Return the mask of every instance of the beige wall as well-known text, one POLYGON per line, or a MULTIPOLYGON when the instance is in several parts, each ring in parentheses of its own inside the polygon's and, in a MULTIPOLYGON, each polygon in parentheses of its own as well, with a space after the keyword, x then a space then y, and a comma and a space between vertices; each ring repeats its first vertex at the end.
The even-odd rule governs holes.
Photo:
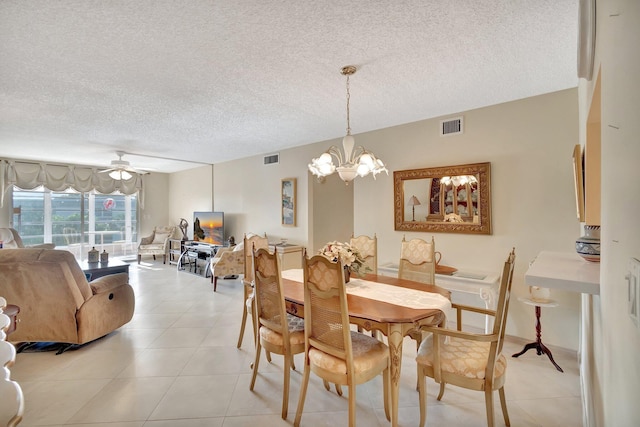
MULTIPOLYGON (((214 211, 213 200, 213 165, 207 165, 186 171, 170 174, 169 180, 168 191, 170 195, 170 202, 168 205, 168 215, 170 223, 177 226, 182 218, 186 219, 189 225, 187 234, 191 240, 193 237, 193 212, 198 211, 214 211)), ((177 236, 181 238, 181 233, 178 229, 177 236)))
POLYGON ((140 220, 139 233, 139 238, 150 235, 155 226, 173 225, 168 216, 168 209, 170 198, 167 190, 169 181, 169 174, 157 173, 153 173, 144 176, 144 209, 141 206, 139 220, 140 220))
POLYGON ((640 364, 638 354, 640 347, 640 330, 627 315, 627 285, 625 276, 630 258, 640 259, 640 226, 638 220, 640 209, 640 193, 638 189, 640 170, 637 163, 640 158, 640 123, 638 119, 640 111, 640 59, 637 42, 640 38, 640 3, 635 0, 601 1, 597 0, 596 54, 594 80, 590 82, 581 80, 580 124, 583 144, 586 125, 586 115, 589 110, 597 70, 601 69, 602 123, 602 174, 601 241, 602 245, 600 298, 594 299, 594 340, 595 358, 594 373, 590 379, 595 387, 597 426, 637 426, 640 419, 640 407, 635 403, 640 387, 640 364))
POLYGON ((354 221, 354 183, 346 185, 336 173, 321 180, 314 178, 309 179, 311 189, 310 212, 309 224, 311 224, 310 234, 307 245, 308 249, 312 254, 318 251, 329 241, 348 241, 353 233, 354 221))
MULTIPOLYGON (((356 235, 377 233, 380 263, 397 261, 403 233, 393 230, 393 170, 490 161, 492 165, 493 234, 488 236, 440 233, 435 235, 437 249, 443 253, 443 263, 461 268, 499 271, 511 247, 516 247, 517 259, 514 296, 527 295, 528 289, 524 282, 524 274, 529 263, 542 250, 572 252, 579 233, 574 197, 572 162, 573 147, 578 141, 578 90, 573 89, 465 112, 465 134, 440 138, 437 130, 439 119, 432 119, 357 135, 355 140, 381 157, 390 168, 390 176, 359 178, 350 185, 354 193, 352 228, 356 235)), ((215 165, 214 198, 216 209, 225 211, 228 232, 238 236, 247 231, 266 232, 272 241, 282 237, 314 249, 327 237, 324 219, 336 219, 342 222, 351 220, 348 210, 342 210, 344 183, 336 188, 335 204, 329 193, 309 199, 322 185, 310 182, 306 164, 332 144, 341 144, 337 139, 281 151, 280 164, 263 166, 262 155, 215 165), (280 226, 279 195, 280 178, 296 177, 298 181, 298 226, 294 228, 280 226)), ((547 344, 575 350, 578 346, 580 298, 578 294, 555 291, 553 297, 559 301, 560 308, 544 310, 544 337, 547 344)), ((507 333, 530 339, 535 337, 533 308, 514 299, 507 333)), ((431 238, 429 233, 406 233, 408 237, 431 238)), ((336 235, 346 234, 342 228, 336 235)))
MULTIPOLYGON (((541 250, 572 252, 578 235, 571 160, 573 146, 578 142, 577 90, 574 89, 464 112, 464 135, 438 137, 439 119, 427 120, 365 134, 358 137, 358 141, 384 159, 391 172, 398 170, 482 162, 492 162, 492 235, 475 235, 435 233, 436 249, 443 254, 442 263, 464 269, 499 271, 510 249, 515 246, 517 257, 514 281, 514 296, 524 296, 529 292, 523 278, 528 265, 541 250)), ((430 238, 432 233, 409 233, 393 231, 393 183, 391 177, 379 177, 376 181, 362 180, 355 186, 355 234, 371 234, 376 231, 378 238, 378 259, 381 264, 399 259, 401 236, 430 238)), ((579 339, 579 295, 555 290, 552 297, 560 303, 560 308, 544 310, 543 317, 545 343, 576 350, 579 339)), ((507 333, 530 339, 535 338, 533 308, 513 299, 507 333)))

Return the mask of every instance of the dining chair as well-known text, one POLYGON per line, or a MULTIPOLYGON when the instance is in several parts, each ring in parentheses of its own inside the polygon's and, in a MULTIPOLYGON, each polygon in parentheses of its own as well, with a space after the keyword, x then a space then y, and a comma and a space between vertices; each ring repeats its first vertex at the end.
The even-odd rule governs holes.
POLYGON ((316 255, 309 259, 306 254, 303 258, 304 292, 304 341, 305 345, 304 372, 294 426, 299 427, 311 370, 323 380, 348 387, 349 417, 349 427, 355 426, 356 414, 356 385, 369 381, 382 373, 384 389, 384 406, 387 419, 390 420, 390 361, 388 346, 374 338, 350 329, 347 301, 342 262, 334 263, 322 255, 316 255))
POLYGON ((254 286, 253 290, 255 307, 255 317, 258 328, 258 338, 256 342, 255 360, 253 364, 253 373, 250 388, 253 391, 256 380, 262 348, 271 353, 283 355, 284 361, 284 382, 282 402, 282 418, 287 419, 289 393, 290 369, 295 369, 292 355, 305 352, 304 320, 286 313, 281 276, 280 262, 277 254, 271 254, 266 248, 259 248, 254 253, 254 286))
POLYGON ((377 276, 377 237, 375 233, 373 238, 366 235, 361 235, 356 237, 352 234, 350 241, 350 245, 358 249, 364 260, 364 265, 369 268, 369 273, 376 274, 377 276))
MULTIPOLYGON (((266 233, 262 236, 253 233, 249 233, 244 235, 241 249, 244 254, 244 267, 243 290, 244 298, 243 313, 240 332, 237 344, 237 348, 241 347, 248 318, 248 314, 252 314, 252 319, 254 343, 256 339, 257 330, 254 313, 255 309, 253 293, 254 270, 253 259, 253 249, 267 248, 268 250, 269 245, 266 233)), ((268 358, 270 362, 270 355, 268 358)))
POLYGON ((420 239, 413 239, 406 241, 404 235, 401 244, 401 252, 399 266, 398 278, 410 280, 430 284, 435 284, 435 242, 433 236, 430 242, 420 239))
POLYGON ((433 333, 421 343, 416 359, 418 370, 418 383, 420 411, 420 426, 424 427, 426 419, 426 377, 430 377, 440 384, 440 390, 436 400, 442 400, 446 383, 473 390, 484 391, 488 427, 494 426, 493 391, 498 389, 505 425, 510 426, 504 388, 507 363, 502 351, 507 319, 515 259, 515 247, 510 253, 503 267, 497 306, 495 310, 452 304, 457 314, 457 329, 453 330, 440 327, 423 327, 422 330, 433 333), (491 334, 479 334, 462 331, 462 314, 465 310, 494 316, 494 326, 491 334))
MULTIPOLYGON (((373 239, 366 235, 361 235, 356 238, 353 233, 350 240, 350 245, 357 248, 364 260, 364 265, 369 268, 369 273, 377 275, 377 237, 375 233, 373 239)), ((376 333, 372 331, 372 336, 377 336, 379 340, 383 337, 380 332, 376 333)), ((358 325, 358 331, 363 333, 363 328, 358 325)))
MULTIPOLYGON (((410 280, 433 285, 435 284, 435 242, 433 236, 430 242, 417 238, 406 241, 404 235, 401 244, 401 252, 399 264, 398 278, 410 280)), ((427 334, 417 329, 410 332, 409 336, 416 341, 416 348, 417 350, 427 334)))

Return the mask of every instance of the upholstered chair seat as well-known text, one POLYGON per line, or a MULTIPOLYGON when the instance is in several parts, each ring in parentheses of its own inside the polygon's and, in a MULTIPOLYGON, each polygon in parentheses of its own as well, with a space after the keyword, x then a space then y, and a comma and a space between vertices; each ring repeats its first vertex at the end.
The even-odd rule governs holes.
MULTIPOLYGON (((353 355, 353 360, 354 374, 358 377, 373 377, 377 375, 383 370, 387 363, 389 352, 388 347, 376 338, 353 331, 351 331, 351 336, 353 355)), ((313 370, 321 369, 327 372, 346 375, 347 371, 347 364, 344 359, 338 358, 315 348, 310 348, 309 353, 310 362, 313 370)))
MULTIPOLYGON (((287 314, 287 320, 289 328, 289 338, 291 347, 300 346, 300 349, 297 353, 304 351, 304 320, 300 318, 287 314)), ((284 346, 284 340, 283 335, 272 329, 265 327, 260 327, 259 334, 261 339, 273 346, 282 347, 284 346)))
MULTIPOLYGON (((480 379, 484 379, 487 365, 489 359, 490 343, 486 342, 472 341, 455 337, 450 337, 446 340, 444 336, 440 336, 440 349, 439 353, 441 369, 442 371, 468 378, 480 379)), ((419 363, 433 375, 433 362, 434 358, 433 345, 433 335, 429 335, 420 346, 416 360, 419 363)), ((504 383, 504 375, 507 363, 504 355, 500 354, 496 362, 494 373, 494 387, 500 388, 504 383)))

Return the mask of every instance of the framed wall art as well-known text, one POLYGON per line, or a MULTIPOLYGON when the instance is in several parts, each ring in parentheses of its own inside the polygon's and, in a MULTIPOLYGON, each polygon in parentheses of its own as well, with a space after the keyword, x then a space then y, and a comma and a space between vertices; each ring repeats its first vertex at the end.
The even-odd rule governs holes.
POLYGON ((296 203, 296 178, 286 178, 281 180, 281 222, 283 226, 296 226, 296 212, 297 208, 296 203))
POLYGON ((577 216, 578 220, 582 223, 585 219, 585 207, 584 184, 583 156, 580 143, 574 146, 573 159, 574 183, 576 200, 577 216))

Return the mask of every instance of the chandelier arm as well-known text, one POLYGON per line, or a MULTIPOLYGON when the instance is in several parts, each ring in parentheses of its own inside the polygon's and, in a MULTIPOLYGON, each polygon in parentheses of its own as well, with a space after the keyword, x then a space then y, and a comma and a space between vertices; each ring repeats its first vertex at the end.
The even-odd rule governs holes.
POLYGON ((327 151, 330 155, 334 156, 338 162, 338 165, 341 165, 343 162, 343 157, 341 152, 338 148, 337 146, 333 145, 327 151))

